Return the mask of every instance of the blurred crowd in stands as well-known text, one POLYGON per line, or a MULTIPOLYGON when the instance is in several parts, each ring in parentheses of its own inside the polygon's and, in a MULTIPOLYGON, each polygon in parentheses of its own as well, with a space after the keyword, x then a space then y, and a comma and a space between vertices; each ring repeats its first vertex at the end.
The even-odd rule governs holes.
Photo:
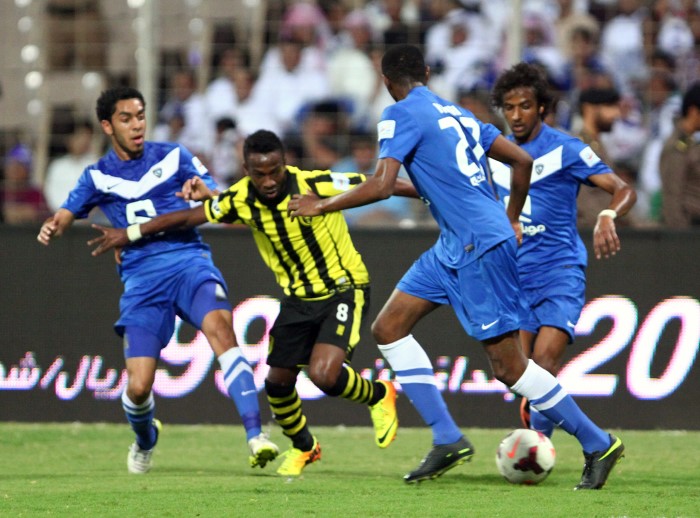
MULTIPOLYGON (((259 64, 253 64, 247 46, 232 34, 228 41, 214 41, 212 78, 205 84, 198 84, 198 69, 185 65, 169 70, 158 101, 158 119, 150 122, 153 140, 179 141, 202 159, 222 188, 242 177, 241 146, 245 136, 262 127, 278 133, 286 143, 288 163, 309 169, 373 172, 377 148, 375 128, 383 109, 393 102, 383 85, 379 64, 383 51, 392 44, 409 43, 421 46, 431 69, 430 89, 472 111, 477 117, 506 130, 500 115, 491 108, 490 91, 498 74, 508 66, 511 31, 510 0, 372 0, 352 3, 341 0, 269 1, 266 20, 280 20, 268 25, 265 52, 259 64)), ((700 92, 692 86, 700 80, 700 0, 522 0, 522 60, 540 65, 548 76, 555 101, 547 122, 585 140, 621 176, 636 187, 639 198, 633 214, 618 223, 628 226, 682 228, 700 225, 700 92)), ((53 158, 42 190, 30 184, 31 151, 20 143, 6 154, 2 192, 5 223, 40 221, 49 209, 55 211, 85 165, 94 160, 100 138, 95 121, 77 122, 66 138, 65 155, 53 158), (31 210, 15 209, 24 203, 32 206, 31 210)), ((430 224, 430 218, 419 201, 392 199, 348 212, 350 226, 395 226, 406 228, 430 224)), ((592 227, 598 210, 587 210, 589 193, 583 190, 580 203, 580 226, 592 227)))

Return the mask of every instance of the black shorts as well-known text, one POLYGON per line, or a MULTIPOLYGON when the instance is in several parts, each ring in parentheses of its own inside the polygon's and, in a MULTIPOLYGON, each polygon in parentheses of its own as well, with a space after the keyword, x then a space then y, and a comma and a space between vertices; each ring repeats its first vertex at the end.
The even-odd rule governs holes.
POLYGON ((319 342, 335 345, 346 351, 346 361, 350 362, 355 346, 359 343, 362 324, 368 310, 370 301, 370 291, 367 287, 354 287, 334 294, 329 298, 321 300, 304 300, 294 297, 288 297, 282 300, 280 312, 270 332, 269 349, 266 363, 272 367, 291 368, 299 368, 308 365, 314 345, 319 342))

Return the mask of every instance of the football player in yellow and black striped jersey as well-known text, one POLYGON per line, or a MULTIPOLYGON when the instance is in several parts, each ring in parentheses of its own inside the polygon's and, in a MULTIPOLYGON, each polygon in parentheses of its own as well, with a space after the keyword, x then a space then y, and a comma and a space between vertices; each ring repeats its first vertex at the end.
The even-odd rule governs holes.
MULTIPOLYGON (((252 134, 245 140, 243 152, 246 177, 221 193, 213 192, 196 176, 184 186, 181 195, 187 199, 205 200, 201 206, 160 216, 129 229, 111 229, 95 226, 104 234, 89 243, 99 245, 92 253, 97 255, 113 247, 126 245, 146 235, 210 222, 243 223, 251 227, 262 258, 274 273, 285 294, 278 317, 270 333, 270 344, 267 362, 270 367, 265 383, 266 392, 274 417, 293 444, 277 473, 288 476, 300 475, 304 467, 320 458, 321 450, 317 440, 309 431, 295 386, 298 372, 307 365, 309 378, 329 396, 341 397, 370 406, 377 446, 386 448, 395 437, 398 424, 395 405, 396 394, 393 384, 385 381, 368 381, 347 365, 360 338, 360 326, 369 306, 369 275, 360 255, 354 247, 342 212, 329 213, 319 218, 291 218, 286 208, 293 195, 312 193, 322 198, 348 190, 366 180, 363 174, 305 171, 286 164, 283 145, 274 133, 262 130, 252 134)), ((396 183, 395 194, 414 197, 417 193, 409 181, 401 181, 396 183)))

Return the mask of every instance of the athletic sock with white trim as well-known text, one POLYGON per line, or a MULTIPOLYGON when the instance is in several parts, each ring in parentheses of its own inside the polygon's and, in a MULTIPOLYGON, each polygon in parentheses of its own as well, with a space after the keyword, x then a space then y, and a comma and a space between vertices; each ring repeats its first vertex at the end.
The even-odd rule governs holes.
POLYGON ((241 417, 248 440, 261 434, 261 421, 257 390, 255 384, 252 369, 238 347, 232 347, 217 358, 223 373, 224 384, 228 393, 233 400, 241 417))
POLYGON ((420 344, 416 341, 411 334, 392 343, 378 346, 384 357, 395 372, 396 381, 400 383, 402 389, 421 416, 426 424, 430 426, 433 433, 433 444, 438 445, 450 444, 459 440, 463 435, 450 414, 440 392, 436 386, 433 368, 429 358, 420 344))
POLYGON ((511 388, 516 393, 527 398, 530 402, 530 406, 538 411, 558 426, 577 438, 581 444, 585 452, 592 452, 606 450, 610 445, 609 435, 592 422, 590 418, 580 409, 573 399, 561 386, 553 375, 538 365, 532 360, 528 360, 528 365, 522 376, 511 388))

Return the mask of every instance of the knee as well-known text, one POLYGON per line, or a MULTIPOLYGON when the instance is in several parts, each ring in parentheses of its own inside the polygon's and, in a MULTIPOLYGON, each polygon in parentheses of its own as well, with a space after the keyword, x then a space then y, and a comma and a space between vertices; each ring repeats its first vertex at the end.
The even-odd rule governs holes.
POLYGON ((378 318, 371 324, 371 330, 373 337, 377 344, 389 344, 401 338, 406 335, 398 336, 396 328, 389 323, 386 318, 378 318))
POLYGON ((308 371, 309 377, 314 384, 325 393, 328 393, 336 384, 339 376, 340 370, 339 366, 325 364, 323 365, 310 365, 308 371))
POLYGON ((148 398, 151 392, 152 387, 152 383, 145 379, 141 378, 134 379, 130 378, 127 389, 127 394, 129 398, 133 403, 138 405, 144 403, 148 398))
POLYGON ((533 361, 541 367, 549 372, 556 377, 558 373, 561 368, 561 362, 554 358, 549 355, 543 354, 537 354, 536 350, 532 357, 533 361))

